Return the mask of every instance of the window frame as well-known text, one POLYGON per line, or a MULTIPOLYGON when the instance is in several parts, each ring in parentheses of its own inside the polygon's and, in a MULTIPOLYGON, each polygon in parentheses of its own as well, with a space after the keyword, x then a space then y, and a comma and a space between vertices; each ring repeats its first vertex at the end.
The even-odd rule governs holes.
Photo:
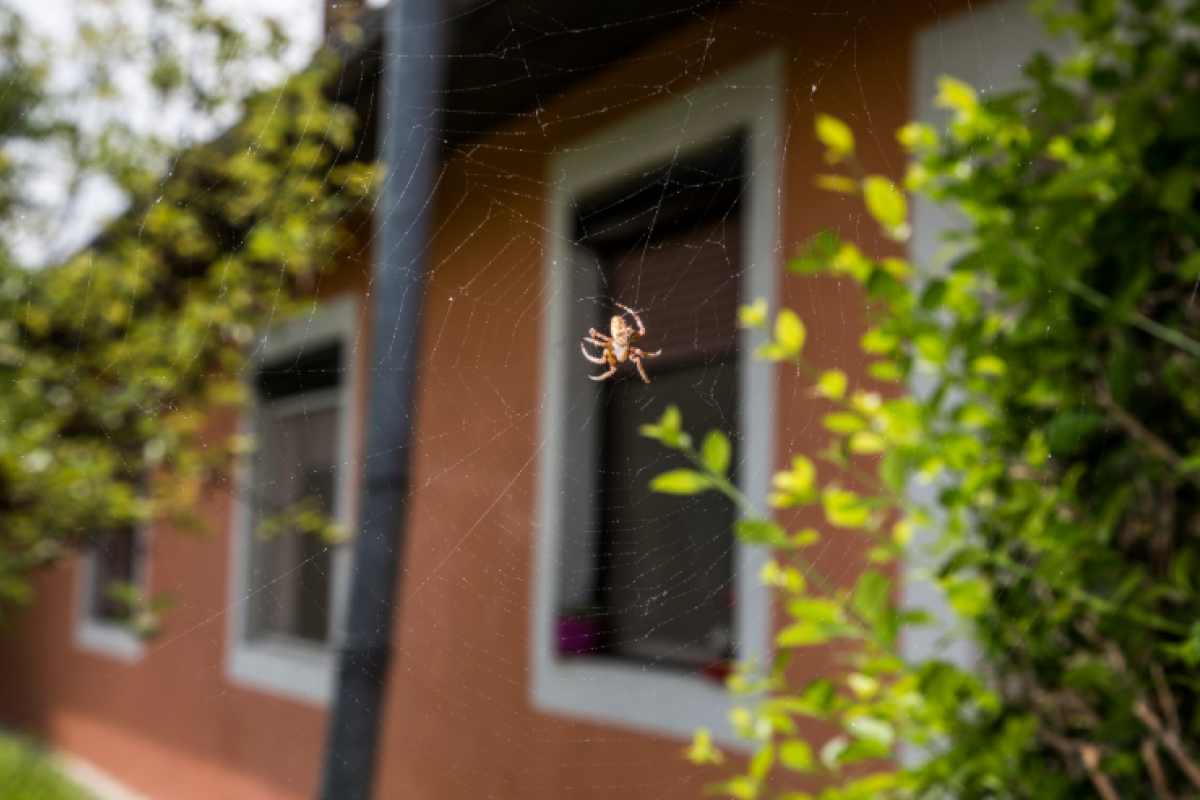
MULTIPOLYGON (((352 552, 348 542, 339 543, 332 556, 332 608, 329 640, 324 646, 285 635, 249 639, 249 582, 253 528, 253 508, 249 500, 254 490, 253 455, 240 458, 235 468, 230 541, 229 622, 227 635, 226 676, 231 683, 318 706, 328 705, 333 693, 337 650, 344 632, 344 618, 348 601, 352 552)), ((250 394, 239 425, 241 434, 253 437, 257 431, 261 404, 254 378, 262 366, 305 350, 335 342, 341 343, 343 377, 337 387, 312 390, 323 406, 334 396, 341 413, 338 428, 337 462, 338 471, 334 518, 353 534, 357 508, 355 493, 359 460, 360 364, 357 351, 359 306, 357 297, 347 294, 314 305, 312 310, 271 327, 255 342, 244 379, 250 394)))
MULTIPOLYGON (((139 661, 145 653, 145 643, 126 625, 95 616, 92 600, 95 592, 98 568, 97 555, 92 546, 79 557, 77 572, 76 623, 74 627, 74 643, 80 649, 129 663, 139 661)), ((143 524, 133 527, 134 546, 133 583, 147 591, 150 584, 150 539, 148 526, 143 524)))
MULTIPOLYGON (((744 749, 727 717, 736 702, 724 687, 705 677, 601 658, 560 659, 553 630, 559 599, 565 536, 571 494, 580 492, 578 475, 570 475, 565 449, 572 430, 566 415, 579 399, 565 377, 573 374, 570 359, 578 359, 578 324, 572 306, 576 297, 591 295, 579 290, 579 260, 588 256, 573 244, 575 202, 581 197, 640 174, 646 169, 711 144, 720 137, 742 131, 748 168, 741 212, 744 221, 741 296, 744 301, 762 296, 775 306, 778 270, 782 110, 787 107, 782 54, 774 49, 685 93, 597 131, 559 151, 551 160, 547 255, 543 270, 543 293, 551 300, 543 321, 541 451, 539 456, 531 618, 532 703, 540 710, 686 739, 697 727, 708 727, 721 743, 744 749)), ((757 576, 769 556, 764 550, 737 544, 735 559, 737 598, 734 628, 741 658, 767 664, 770 654, 771 600, 757 576)), ((774 454, 775 371, 771 364, 745 356, 739 358, 739 427, 745 453, 774 454)), ((739 485, 755 503, 767 495, 772 459, 759 457, 740 464, 739 485)), ((762 334, 739 330, 740 352, 750 354, 762 334)))

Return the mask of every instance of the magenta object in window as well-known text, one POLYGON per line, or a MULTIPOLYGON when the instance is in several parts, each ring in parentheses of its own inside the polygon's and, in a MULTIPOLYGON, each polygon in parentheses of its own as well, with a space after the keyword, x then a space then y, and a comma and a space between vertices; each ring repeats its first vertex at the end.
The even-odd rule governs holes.
POLYGON ((584 655, 596 652, 599 644, 599 622, 594 618, 575 616, 560 616, 557 623, 558 651, 560 655, 584 655))

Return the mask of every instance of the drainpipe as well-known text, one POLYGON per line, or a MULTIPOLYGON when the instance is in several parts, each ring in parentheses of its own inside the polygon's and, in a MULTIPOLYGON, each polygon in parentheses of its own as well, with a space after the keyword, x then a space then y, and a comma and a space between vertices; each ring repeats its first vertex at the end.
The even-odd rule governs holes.
POLYGON ((441 149, 438 108, 443 77, 442 43, 445 23, 440 0, 392 0, 385 15, 383 93, 378 119, 381 162, 386 172, 375 214, 376 238, 370 294, 373 304, 367 415, 364 428, 364 464, 358 530, 353 542, 353 563, 347 621, 338 652, 337 685, 330 716, 320 797, 326 800, 367 800, 371 796, 385 685, 393 645, 392 620, 399 597, 397 575, 403 576, 409 494, 410 455, 414 428, 414 400, 420 351, 418 341, 434 180, 441 149))

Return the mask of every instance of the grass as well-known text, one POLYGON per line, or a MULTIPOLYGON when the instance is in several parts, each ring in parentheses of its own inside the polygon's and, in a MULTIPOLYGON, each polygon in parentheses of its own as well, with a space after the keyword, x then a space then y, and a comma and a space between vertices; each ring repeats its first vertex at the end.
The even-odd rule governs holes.
POLYGON ((92 800, 91 796, 73 783, 61 773, 50 756, 25 740, 8 735, 0 734, 0 796, 6 800, 92 800))

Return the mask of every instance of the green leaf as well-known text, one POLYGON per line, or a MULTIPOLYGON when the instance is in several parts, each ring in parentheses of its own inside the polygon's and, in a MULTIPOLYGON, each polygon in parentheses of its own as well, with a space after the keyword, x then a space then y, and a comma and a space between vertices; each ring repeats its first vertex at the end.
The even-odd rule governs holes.
POLYGON ((650 488, 654 491, 667 494, 680 495, 693 495, 712 488, 711 478, 703 473, 688 469, 676 469, 659 475, 651 481, 650 488))
POLYGON ((782 528, 772 521, 763 519, 744 519, 736 522, 735 531, 738 538, 746 543, 760 545, 780 546, 788 543, 788 539, 782 528))
POLYGON ((948 600, 951 606, 959 615, 969 618, 975 617, 985 611, 990 602, 991 597, 989 584, 983 578, 958 578, 948 582, 946 588, 948 600))
POLYGON ((806 741, 799 739, 790 739, 785 741, 780 745, 778 754, 780 762, 788 769, 798 772, 811 772, 815 766, 812 749, 806 741))
POLYGON ((730 465, 732 448, 728 437, 720 431, 711 429, 705 437, 702 444, 701 455, 704 464, 712 473, 723 476, 727 474, 730 465))
POLYGON ((870 519, 870 508, 865 504, 860 496, 855 492, 835 487, 829 487, 822 494, 822 503, 827 521, 835 527, 852 529, 864 527, 870 519))
POLYGON ((896 231, 907 223, 907 203, 903 194, 892 181, 882 176, 870 175, 863 180, 864 197, 869 213, 887 230, 896 231))
POLYGON ((796 712, 820 718, 828 715, 834 708, 837 703, 837 689, 829 678, 817 678, 806 684, 800 694, 795 700, 796 712))
POLYGON ((802 351, 806 337, 806 329, 799 316, 789 309, 782 309, 777 316, 775 326, 775 341, 789 356, 798 356, 802 351))
POLYGON ((860 616, 874 626, 880 626, 890 615, 890 599, 891 583, 885 576, 874 570, 867 570, 861 574, 856 582, 853 597, 853 607, 860 616))
POLYGON ((805 620, 784 627, 777 635, 775 641, 777 646, 786 648, 795 647, 806 647, 828 642, 834 636, 828 626, 810 621, 805 620))
POLYGON ((658 422, 654 424, 644 424, 639 427, 639 432, 642 436, 658 441, 666 447, 679 450, 687 449, 691 443, 689 435, 682 430, 682 416, 678 407, 670 404, 664 411, 658 422))
POLYGON ((902 380, 903 374, 900 365, 893 361, 884 360, 871 363, 868 368, 868 373, 877 380, 888 382, 896 382, 902 380))
POLYGON ((770 770, 775 761, 775 749, 772 745, 768 744, 761 747, 754 755, 751 760, 748 771, 748 775, 756 785, 760 785, 762 781, 770 770))
POLYGON ((839 251, 841 243, 836 234, 828 230, 822 230, 808 239, 801 248, 800 254, 789 262, 789 269, 795 273, 804 274, 812 274, 826 269, 831 263, 839 251))
POLYGON ((840 161, 853 154, 855 143, 852 131, 844 122, 832 116, 821 113, 816 116, 815 127, 817 138, 826 148, 826 159, 832 163, 840 161))

